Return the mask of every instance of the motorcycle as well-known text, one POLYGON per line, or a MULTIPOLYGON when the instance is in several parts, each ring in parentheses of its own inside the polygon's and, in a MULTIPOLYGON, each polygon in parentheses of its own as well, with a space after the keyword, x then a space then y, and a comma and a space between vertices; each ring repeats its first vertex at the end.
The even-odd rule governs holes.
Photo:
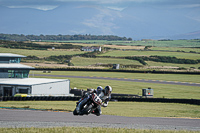
MULTIPOLYGON (((75 108, 74 112, 73 110, 73 115, 87 115, 91 113, 95 112, 96 108, 103 103, 102 102, 102 101, 96 93, 92 93, 88 95, 83 98, 82 101, 85 100, 87 101, 82 105, 81 105, 79 110, 80 110, 78 114, 76 108, 75 108)), ((76 104, 76 107, 81 103, 82 102, 80 102, 76 104)))

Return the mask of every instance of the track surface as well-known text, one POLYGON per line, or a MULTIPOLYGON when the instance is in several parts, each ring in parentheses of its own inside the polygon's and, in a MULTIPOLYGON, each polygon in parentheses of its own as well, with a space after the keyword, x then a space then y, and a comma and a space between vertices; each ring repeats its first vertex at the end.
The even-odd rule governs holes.
POLYGON ((134 79, 118 78, 103 77, 87 76, 77 76, 61 75, 52 75, 38 74, 34 74, 34 76, 39 76, 54 77, 59 77, 74 78, 80 78, 91 79, 112 80, 122 81, 137 82, 142 82, 151 83, 166 84, 180 85, 191 86, 196 86, 200 87, 200 83, 192 83, 186 82, 170 81, 156 80, 152 80, 138 79, 134 79))
POLYGON ((75 116, 70 112, 71 113, 63 112, 58 112, 27 110, 14 110, 0 109, 0 127, 54 127, 69 126, 90 127, 99 127, 120 128, 145 129, 151 129, 172 130, 196 130, 200 131, 200 119, 175 118, 163 118, 143 117, 131 117, 115 116, 105 115, 97 116, 90 114, 92 115, 84 116, 75 116))

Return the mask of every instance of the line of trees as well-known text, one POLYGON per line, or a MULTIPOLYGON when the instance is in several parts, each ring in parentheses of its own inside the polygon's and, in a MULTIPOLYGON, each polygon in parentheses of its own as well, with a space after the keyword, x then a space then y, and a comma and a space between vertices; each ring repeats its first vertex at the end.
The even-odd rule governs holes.
POLYGON ((111 35, 92 35, 88 34, 84 35, 60 35, 62 34, 56 35, 41 35, 43 34, 39 35, 26 35, 20 34, 22 35, 16 34, 5 34, 1 33, 0 36, 0 40, 11 40, 20 41, 37 40, 55 40, 59 41, 76 40, 103 40, 114 41, 121 40, 126 41, 130 41, 133 39, 131 38, 122 37, 111 35))
MULTIPOLYGON (((144 61, 148 61, 163 62, 167 63, 184 64, 198 64, 200 61, 200 60, 183 59, 177 59, 176 57, 162 56, 149 56, 151 57, 141 56, 143 57, 139 56, 140 57, 134 56, 136 57, 123 57, 124 59, 135 60, 139 61, 140 63, 144 65, 149 65, 144 61)), ((121 60, 121 57, 113 57, 109 56, 103 57, 97 56, 95 55, 102 53, 100 52, 88 52, 88 53, 72 55, 65 55, 53 56, 45 57, 44 60, 49 61, 54 61, 59 63, 62 64, 68 63, 68 64, 72 62, 70 62, 72 58, 73 57, 78 56, 82 57, 91 58, 120 58, 121 60)), ((24 60, 29 59, 29 60, 32 59, 36 59, 39 57, 33 56, 29 56, 24 60)), ((71 65, 73 65, 74 64, 69 64, 71 65)))
POLYGON ((150 56, 149 60, 159 62, 173 63, 180 64, 198 64, 199 63, 198 60, 184 59, 179 59, 175 57, 165 56, 150 56))
POLYGON ((200 60, 183 59, 179 59, 175 57, 165 56, 154 56, 146 57, 148 56, 144 56, 140 57, 126 57, 126 59, 137 60, 144 65, 146 65, 148 64, 144 61, 150 61, 161 62, 168 63, 183 64, 198 64, 200 61, 200 60))
POLYGON ((64 44, 59 45, 55 44, 42 45, 34 43, 30 43, 18 42, 8 41, 0 40, 0 47, 9 48, 18 49, 22 49, 37 50, 45 50, 49 49, 53 47, 56 49, 81 49, 81 46, 80 45, 64 44))

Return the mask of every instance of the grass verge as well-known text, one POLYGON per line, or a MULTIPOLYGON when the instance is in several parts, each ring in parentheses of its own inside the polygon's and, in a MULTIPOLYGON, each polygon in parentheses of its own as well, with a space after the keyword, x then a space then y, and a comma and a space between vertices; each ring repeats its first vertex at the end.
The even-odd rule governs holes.
POLYGON ((63 75, 78 76, 87 76, 104 77, 121 78, 135 79, 139 79, 156 80, 174 81, 187 82, 200 83, 200 75, 188 74, 162 74, 144 73, 132 73, 114 72, 99 72, 81 71, 51 71, 51 73, 43 73, 43 71, 31 71, 30 73, 30 77, 31 76, 35 74, 59 75, 63 75))
MULTIPOLYGON (((104 115, 114 115, 118 116, 137 117, 181 117, 196 118, 200 118, 200 107, 197 105, 178 104, 172 103, 157 103, 137 102, 109 102, 109 103, 108 107, 104 108, 102 107, 103 116, 104 115)), ((8 107, 23 108, 27 109, 27 106, 29 109, 54 110, 59 110, 68 112, 69 110, 70 112, 75 109, 76 101, 19 101, 9 101, 5 102, 0 102, 0 107, 8 107)))
POLYGON ((40 133, 38 132, 47 133, 59 133, 59 132, 63 133, 67 132, 65 133, 117 133, 115 132, 124 133, 199 133, 199 131, 190 131, 182 130, 178 131, 166 130, 153 130, 135 129, 117 128, 105 128, 97 127, 93 128, 83 127, 63 127, 45 128, 35 128, 31 127, 33 128, 0 128, 0 132, 7 133, 14 133, 12 132, 19 133, 28 133, 26 132, 33 133, 40 133))

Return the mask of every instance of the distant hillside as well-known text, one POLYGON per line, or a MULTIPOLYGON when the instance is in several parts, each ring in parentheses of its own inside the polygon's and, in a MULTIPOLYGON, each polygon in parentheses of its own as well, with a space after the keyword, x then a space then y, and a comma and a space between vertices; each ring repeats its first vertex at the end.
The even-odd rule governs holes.
MULTIPOLYGON (((114 8, 86 2, 68 2, 67 4, 59 5, 55 9, 46 11, 28 8, 11 8, 3 6, 0 6, 0 14, 1 18, 0 25, 0 33, 9 34, 40 35, 40 34, 49 35, 56 35, 60 34, 65 35, 73 35, 78 34, 84 35, 88 34, 95 35, 112 35, 130 37, 134 40, 149 39, 193 39, 200 38, 200 36, 195 34, 186 35, 184 34, 200 30, 199 16, 200 8, 195 6, 187 8, 174 8, 170 6, 166 5, 162 7, 154 5, 146 5, 134 4, 127 5, 120 10, 117 10, 114 8)), ((120 5, 116 5, 116 7, 120 7, 120 5)))
POLYGON ((110 35, 86 35, 88 34, 84 35, 38 35, 40 36, 36 35, 26 35, 20 34, 22 35, 14 34, 0 34, 0 40, 12 40, 19 41, 36 40, 57 40, 61 41, 72 40, 103 40, 114 41, 121 40, 126 41, 130 41, 133 39, 131 38, 121 37, 110 35))
POLYGON ((192 32, 184 34, 177 35, 169 37, 172 39, 180 38, 181 39, 192 39, 190 38, 196 39, 200 39, 200 30, 198 31, 192 32))

